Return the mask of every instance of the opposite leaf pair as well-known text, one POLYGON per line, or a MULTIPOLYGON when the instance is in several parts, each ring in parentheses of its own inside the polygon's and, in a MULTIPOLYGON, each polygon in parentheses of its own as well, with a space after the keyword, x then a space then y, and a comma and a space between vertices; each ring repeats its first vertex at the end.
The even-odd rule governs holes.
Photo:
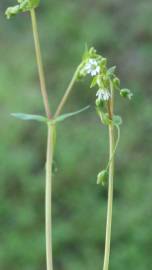
POLYGON ((56 117, 51 120, 44 116, 38 115, 27 114, 21 113, 11 113, 11 115, 21 120, 29 121, 33 120, 35 121, 42 122, 52 125, 56 124, 57 122, 61 122, 67 119, 68 118, 69 118, 78 114, 85 111, 85 110, 89 109, 90 106, 87 106, 82 109, 75 112, 63 114, 58 116, 59 117, 56 117))

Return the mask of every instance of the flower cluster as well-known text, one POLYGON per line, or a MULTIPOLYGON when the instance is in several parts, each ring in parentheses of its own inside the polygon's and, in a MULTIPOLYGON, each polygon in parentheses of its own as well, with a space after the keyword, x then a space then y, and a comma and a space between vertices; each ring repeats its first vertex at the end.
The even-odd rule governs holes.
POLYGON ((95 76, 100 73, 100 67, 98 63, 95 59, 90 58, 88 62, 84 67, 84 70, 89 74, 91 74, 91 76, 95 76))
POLYGON ((81 78, 86 77, 84 76, 90 75, 92 79, 90 87, 96 87, 98 88, 96 94, 96 106, 98 107, 105 104, 110 98, 111 96, 111 89, 116 90, 118 90, 121 96, 124 97, 131 99, 132 95, 131 91, 128 89, 120 89, 120 81, 116 75, 115 72, 116 67, 114 66, 110 68, 107 68, 107 59, 102 56, 98 54, 94 48, 90 48, 92 49, 86 49, 80 67, 78 76, 81 78))
POLYGON ((117 137, 112 155, 112 158, 108 162, 106 168, 100 172, 97 177, 97 184, 104 184, 107 178, 108 174, 108 170, 116 151, 117 147, 120 137, 120 125, 122 124, 122 120, 120 116, 116 115, 110 110, 112 102, 108 102, 113 100, 113 94, 116 90, 122 97, 126 98, 131 99, 133 95, 129 89, 120 89, 120 82, 119 78, 115 75, 116 65, 109 68, 107 66, 107 59, 97 53, 95 49, 91 48, 90 50, 86 49, 85 54, 84 52, 83 58, 78 70, 77 78, 80 79, 85 77, 89 75, 91 77, 91 81, 90 88, 96 87, 97 88, 95 105, 96 103, 96 109, 97 113, 103 125, 113 125, 117 130, 117 137))

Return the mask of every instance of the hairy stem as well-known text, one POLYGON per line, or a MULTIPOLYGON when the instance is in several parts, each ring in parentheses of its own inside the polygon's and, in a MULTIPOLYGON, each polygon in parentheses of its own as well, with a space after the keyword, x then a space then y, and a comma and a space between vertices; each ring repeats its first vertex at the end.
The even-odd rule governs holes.
POLYGON ((33 9, 29 12, 31 13, 31 18, 33 33, 35 48, 37 64, 39 76, 41 91, 41 92, 43 99, 45 110, 45 112, 48 118, 51 118, 51 113, 48 100, 48 95, 46 89, 46 85, 42 60, 40 45, 38 32, 36 16, 35 11, 35 9, 33 9))
MULTIPOLYGON (((109 268, 110 247, 111 239, 111 235, 112 217, 113 199, 113 185, 114 167, 114 156, 113 154, 115 145, 114 138, 114 129, 113 124, 112 122, 109 126, 109 160, 111 160, 109 167, 109 172, 108 191, 108 198, 107 215, 106 232, 105 247, 104 262, 103 266, 103 270, 108 270, 109 268)), ((111 87, 111 99, 109 102, 108 110, 109 112, 109 116, 112 120, 113 114, 113 90, 111 87)))
POLYGON ((79 70, 80 66, 79 65, 75 72, 72 78, 72 79, 69 84, 66 90, 64 95, 63 96, 58 106, 54 116, 57 117, 60 113, 63 108, 63 107, 65 104, 72 90, 73 86, 77 79, 77 77, 79 70))
POLYGON ((46 186, 45 205, 45 222, 46 240, 46 256, 47 270, 53 270, 52 251, 52 224, 51 203, 52 185, 52 171, 53 153, 53 126, 49 125, 48 128, 47 148, 46 161, 46 186))

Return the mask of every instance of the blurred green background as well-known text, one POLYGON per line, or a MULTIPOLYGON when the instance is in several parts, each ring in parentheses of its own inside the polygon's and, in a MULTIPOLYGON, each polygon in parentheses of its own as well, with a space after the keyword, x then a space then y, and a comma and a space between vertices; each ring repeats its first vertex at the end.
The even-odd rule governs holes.
MULTIPOLYGON (((109 59, 109 65, 117 64, 117 72, 122 81, 122 86, 129 88, 134 92, 134 97, 131 102, 124 100, 118 96, 116 104, 116 113, 122 115, 123 121, 121 132, 122 136, 117 153, 115 176, 113 222, 112 233, 112 246, 110 264, 110 269, 117 270, 146 270, 152 268, 152 217, 151 144, 151 117, 152 113, 150 100, 152 79, 152 30, 151 26, 152 8, 151 0, 136 0, 132 1, 110 0, 82 0, 72 1, 68 0, 56 1, 44 0, 37 11, 39 28, 48 89, 53 112, 76 68, 79 63, 86 43, 90 46, 95 46, 100 53, 109 59)), ((18 16, 9 21, 4 18, 4 11, 8 5, 13 5, 15 1, 1 0, 0 7, 0 115, 1 122, 0 137, 0 254, 0 269, 7 270, 45 270, 44 208, 44 176, 46 137, 46 130, 44 126, 34 123, 18 121, 10 117, 10 112, 44 113, 39 88, 30 20, 28 14, 18 16)), ((104 240, 106 218, 107 186, 103 187, 96 186, 96 175, 105 166, 108 156, 108 133, 105 127, 101 126, 94 110, 95 90, 89 89, 89 83, 77 83, 64 111, 70 112, 91 104, 91 110, 66 121, 58 127, 57 144, 55 158, 55 164, 57 171, 54 176, 53 187, 53 245, 54 269, 63 270, 83 270, 102 269, 104 249, 104 240)))

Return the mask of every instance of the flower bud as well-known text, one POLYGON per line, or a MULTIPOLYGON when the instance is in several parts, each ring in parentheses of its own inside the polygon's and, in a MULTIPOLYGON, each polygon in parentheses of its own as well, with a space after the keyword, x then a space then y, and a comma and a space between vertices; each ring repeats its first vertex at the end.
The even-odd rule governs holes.
POLYGON ((97 176, 97 184, 100 184, 104 185, 106 180, 107 180, 108 173, 107 170, 102 170, 97 176))
POLYGON ((115 88, 119 88, 120 86, 120 81, 116 76, 113 80, 113 84, 115 88))
POLYGON ((96 99, 95 103, 97 107, 100 106, 101 100, 100 99, 96 99))
POLYGON ((13 7, 8 7, 5 12, 6 18, 9 19, 13 16, 14 16, 19 13, 20 7, 21 6, 17 5, 13 7))
POLYGON ((130 99, 131 99, 133 95, 129 89, 121 89, 120 91, 120 95, 123 97, 130 99))
POLYGON ((5 14, 7 18, 8 19, 9 19, 13 16, 23 12, 30 11, 30 10, 35 8, 38 7, 40 0, 18 0, 16 1, 20 4, 10 7, 8 7, 5 12, 5 14))

